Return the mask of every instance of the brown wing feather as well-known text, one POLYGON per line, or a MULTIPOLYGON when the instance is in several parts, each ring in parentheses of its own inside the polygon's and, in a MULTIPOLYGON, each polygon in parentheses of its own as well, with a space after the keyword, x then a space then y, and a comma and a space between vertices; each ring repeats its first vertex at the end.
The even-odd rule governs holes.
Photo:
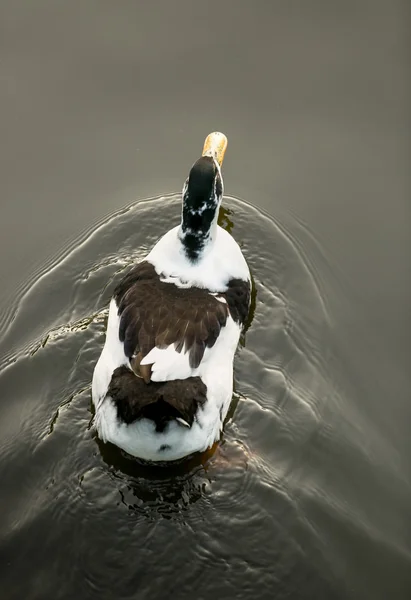
MULTIPOLYGON (((139 353, 141 357, 146 356, 155 346, 163 348, 174 343, 177 351, 188 351, 190 364, 194 368, 200 364, 206 347, 212 347, 218 337, 221 327, 225 325, 228 314, 228 306, 220 302, 205 289, 197 288, 180 288, 173 284, 162 282, 151 264, 144 261, 132 269, 117 287, 114 294, 120 317, 119 339, 124 343, 125 353, 129 358, 139 353)), ((144 373, 145 380, 149 373, 144 373)))

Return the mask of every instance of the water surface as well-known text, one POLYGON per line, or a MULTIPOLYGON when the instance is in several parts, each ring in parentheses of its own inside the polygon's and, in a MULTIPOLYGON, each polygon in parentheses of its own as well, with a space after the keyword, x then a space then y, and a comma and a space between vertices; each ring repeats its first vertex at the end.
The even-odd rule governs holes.
POLYGON ((2 597, 9 599, 87 598, 179 598, 405 599, 411 595, 411 474, 409 366, 410 246, 408 120, 409 60, 406 4, 400 1, 316 2, 157 2, 158 10, 137 2, 66 2, 12 0, 1 3, 1 144, 0 329, 0 572, 2 597), (224 169, 227 195, 220 221, 240 243, 253 272, 256 296, 252 319, 235 361, 235 396, 222 443, 213 455, 164 472, 142 467, 112 446, 101 444, 93 431, 90 392, 91 373, 102 346, 109 298, 116 281, 179 217, 179 190, 209 131, 221 128, 230 139, 224 169))

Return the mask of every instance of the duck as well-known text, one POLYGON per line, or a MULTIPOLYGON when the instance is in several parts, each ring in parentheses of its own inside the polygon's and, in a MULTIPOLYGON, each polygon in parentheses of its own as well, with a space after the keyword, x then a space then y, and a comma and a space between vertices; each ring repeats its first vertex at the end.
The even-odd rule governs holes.
POLYGON ((206 451, 219 441, 233 395, 233 366, 236 350, 250 310, 251 284, 250 270, 239 246, 231 235, 217 223, 224 192, 222 166, 227 146, 227 137, 218 131, 207 135, 201 156, 193 165, 183 186, 181 222, 162 236, 144 259, 132 266, 115 288, 109 306, 105 342, 93 372, 92 385, 92 400, 94 407, 94 425, 101 440, 115 445, 128 454, 141 460, 160 463, 179 460, 206 451))

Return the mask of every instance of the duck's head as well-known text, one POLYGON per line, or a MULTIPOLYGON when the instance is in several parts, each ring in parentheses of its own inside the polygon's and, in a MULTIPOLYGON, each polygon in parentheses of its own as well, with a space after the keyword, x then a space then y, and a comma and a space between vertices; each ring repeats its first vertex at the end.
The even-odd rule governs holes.
POLYGON ((194 164, 184 185, 182 194, 183 204, 180 238, 183 244, 185 253, 190 260, 194 262, 199 259, 208 244, 212 243, 214 231, 217 225, 218 213, 223 194, 223 183, 221 168, 227 145, 227 139, 225 135, 217 131, 208 135, 205 141, 202 155, 194 164))

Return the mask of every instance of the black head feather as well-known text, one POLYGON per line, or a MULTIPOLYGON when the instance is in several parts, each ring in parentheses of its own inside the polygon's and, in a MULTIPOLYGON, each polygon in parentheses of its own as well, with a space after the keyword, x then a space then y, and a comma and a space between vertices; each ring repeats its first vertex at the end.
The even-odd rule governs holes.
POLYGON ((181 238, 187 257, 194 262, 198 259, 209 238, 212 224, 215 220, 223 190, 223 186, 220 172, 213 158, 204 155, 193 165, 183 191, 183 204, 181 238))

